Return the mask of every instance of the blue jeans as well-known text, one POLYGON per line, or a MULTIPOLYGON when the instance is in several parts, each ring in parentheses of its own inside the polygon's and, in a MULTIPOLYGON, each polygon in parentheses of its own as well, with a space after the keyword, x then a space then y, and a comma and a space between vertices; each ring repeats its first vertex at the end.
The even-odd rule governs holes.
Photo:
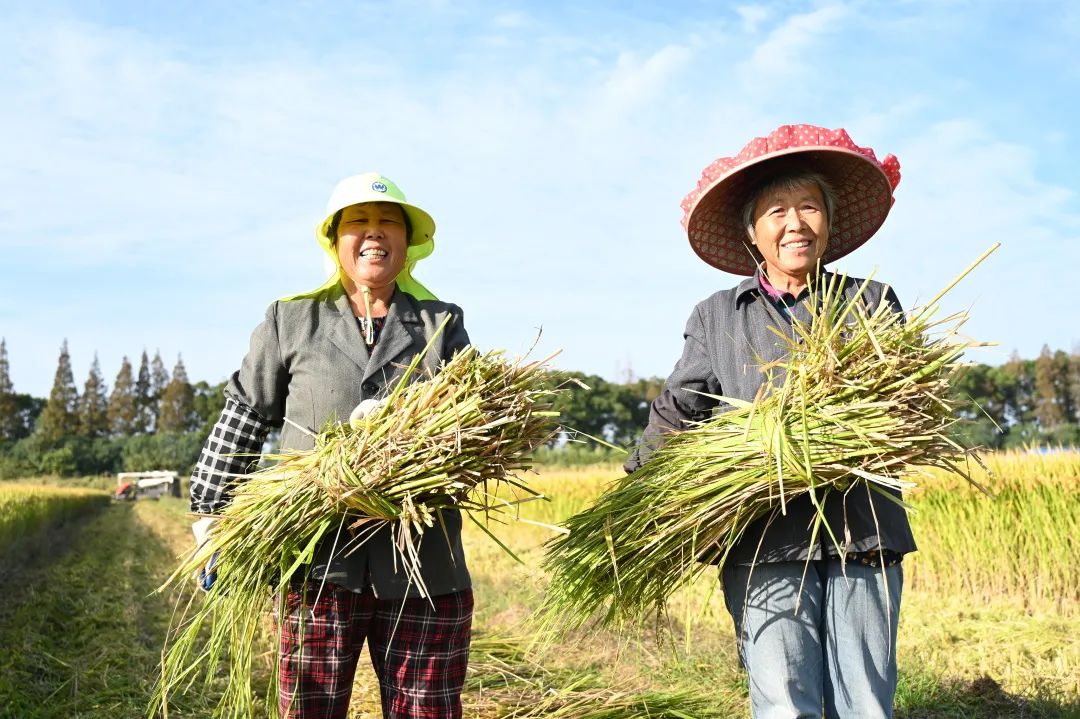
POLYGON ((845 578, 839 559, 810 561, 797 613, 796 604, 805 566, 803 561, 726 566, 722 573, 725 601, 735 623, 740 655, 748 676, 753 719, 800 719, 812 717, 874 719, 892 717, 892 705, 896 687, 896 638, 903 578, 902 563, 884 570, 848 561, 845 578))

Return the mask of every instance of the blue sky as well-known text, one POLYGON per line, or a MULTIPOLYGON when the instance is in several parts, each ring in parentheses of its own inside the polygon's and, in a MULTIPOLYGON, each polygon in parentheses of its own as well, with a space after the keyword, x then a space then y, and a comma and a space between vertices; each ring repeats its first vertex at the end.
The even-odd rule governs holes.
POLYGON ((181 352, 191 378, 219 382, 237 367, 269 301, 322 283, 324 267, 312 233, 333 183, 348 174, 377 169, 393 179, 438 221, 436 252, 416 273, 439 297, 461 304, 476 345, 525 352, 543 327, 537 353, 563 350, 555 364, 608 377, 667 375, 679 354, 685 320, 696 301, 739 280, 698 261, 681 231, 679 202, 708 163, 781 124, 804 122, 847 129, 857 143, 899 156, 903 177, 892 214, 877 237, 835 267, 889 281, 908 307, 930 297, 995 240, 1004 247, 946 299, 945 310, 970 310, 969 335, 1000 344, 971 357, 988 363, 1080 345, 1080 330, 1068 311, 1080 271, 1080 212, 1075 169, 1080 160, 1080 10, 1075 2, 718 3, 232 2, 7 2, 0 27, 0 158, 0 322, 16 391, 47 395, 61 342, 67 337, 79 388, 96 351, 110 386, 123 357, 160 350, 169 368, 181 352))

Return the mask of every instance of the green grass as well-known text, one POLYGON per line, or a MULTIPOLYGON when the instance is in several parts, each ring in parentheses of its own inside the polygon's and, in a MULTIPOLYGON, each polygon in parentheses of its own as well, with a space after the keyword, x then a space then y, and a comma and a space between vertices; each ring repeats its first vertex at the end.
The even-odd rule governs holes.
MULTIPOLYGON (((5 588, 0 610, 0 717, 15 719, 66 717, 117 719, 141 716, 154 675, 171 607, 167 597, 152 594, 175 562, 175 552, 160 532, 175 535, 180 512, 169 514, 165 507, 179 501, 116 504, 78 523, 71 523, 50 535, 50 542, 58 551, 33 566, 23 567, 5 588), (163 520, 167 526, 154 530, 163 520)), ((176 717, 206 717, 208 713, 203 697, 192 696, 177 705, 176 717)))

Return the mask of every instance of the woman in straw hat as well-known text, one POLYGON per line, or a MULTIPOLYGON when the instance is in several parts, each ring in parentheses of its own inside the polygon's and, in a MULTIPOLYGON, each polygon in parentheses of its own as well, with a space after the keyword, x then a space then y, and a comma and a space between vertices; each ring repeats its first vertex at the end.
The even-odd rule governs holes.
MULTIPOLYGON (((321 288, 273 302, 251 337, 250 350, 225 387, 226 405, 201 454, 191 480, 191 509, 198 514, 215 515, 229 501, 231 488, 249 470, 250 455, 259 453, 270 429, 281 428, 281 446, 301 450, 313 447, 313 432, 329 421, 344 421, 356 416, 388 394, 410 360, 435 338, 420 367, 431 371, 469 343, 460 308, 437 299, 411 275, 416 262, 432 253, 435 224, 429 213, 408 202, 398 186, 376 172, 344 178, 334 189, 316 236, 337 270, 321 288), (449 322, 436 338, 436 331, 448 317, 449 322)), ((443 511, 442 531, 425 533, 419 546, 421 573, 428 597, 409 579, 394 558, 389 526, 355 547, 348 536, 318 550, 312 569, 313 587, 288 592, 279 648, 280 710, 285 717, 346 717, 356 668, 365 640, 380 684, 383 713, 387 718, 458 717, 470 642, 473 599, 460 537, 461 517, 457 511, 443 511)), ((204 589, 212 590, 213 574, 211 566, 200 576, 204 589)), ((203 519, 196 535, 206 530, 203 519)))
MULTIPOLYGON (((808 319, 811 295, 828 276, 821 267, 855 250, 877 231, 888 215, 899 178, 899 162, 891 155, 879 162, 872 150, 855 145, 845 131, 798 125, 784 126, 747 144, 737 156, 720 158, 706 168, 696 188, 683 200, 684 224, 694 251, 709 265, 747 278, 697 304, 686 325, 684 351, 650 411, 650 419, 641 441, 625 466, 628 473, 641 465, 661 441, 664 433, 723 409, 709 394, 752 400, 766 377, 759 369, 783 354, 773 329, 790 332, 792 318, 808 319)), ((726 603, 735 623, 742 662, 748 673, 753 717, 890 717, 896 684, 896 634, 902 582, 902 557, 916 548, 904 510, 897 503, 867 493, 833 494, 824 501, 824 513, 833 535, 844 543, 838 550, 825 531, 815 540, 809 532, 816 512, 808 495, 787 504, 786 515, 763 518, 751 526, 731 551, 721 571, 726 603)), ((870 281, 862 297, 871 309, 884 302, 901 313, 896 295, 885 285, 870 281)), ((855 295, 863 280, 848 279, 842 287, 846 297, 855 295)))

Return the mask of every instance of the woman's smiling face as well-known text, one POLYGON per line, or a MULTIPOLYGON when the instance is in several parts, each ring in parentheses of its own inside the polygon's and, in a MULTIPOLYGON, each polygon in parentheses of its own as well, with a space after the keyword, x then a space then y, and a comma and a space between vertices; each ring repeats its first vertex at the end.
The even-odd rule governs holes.
POLYGON ((365 286, 374 290, 392 285, 405 265, 408 241, 404 210, 399 204, 388 202, 372 202, 344 207, 337 229, 336 249, 339 261, 346 276, 355 284, 365 286))
POLYGON ((812 181, 787 189, 778 189, 759 198, 753 210, 754 243, 764 259, 769 277, 778 274, 803 281, 815 270, 817 263, 827 250, 829 235, 829 220, 827 216, 825 201, 820 188, 812 181))

